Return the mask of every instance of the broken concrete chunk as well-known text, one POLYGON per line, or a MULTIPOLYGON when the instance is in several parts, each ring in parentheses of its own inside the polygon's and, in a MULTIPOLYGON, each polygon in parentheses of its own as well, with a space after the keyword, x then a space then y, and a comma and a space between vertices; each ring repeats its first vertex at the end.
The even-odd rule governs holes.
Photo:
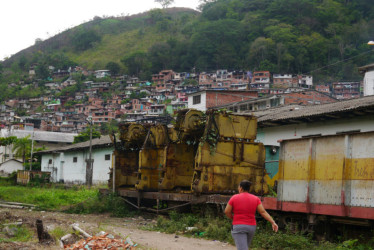
POLYGON ((18 231, 18 229, 19 228, 10 226, 6 226, 3 228, 3 232, 9 237, 14 237, 18 231))

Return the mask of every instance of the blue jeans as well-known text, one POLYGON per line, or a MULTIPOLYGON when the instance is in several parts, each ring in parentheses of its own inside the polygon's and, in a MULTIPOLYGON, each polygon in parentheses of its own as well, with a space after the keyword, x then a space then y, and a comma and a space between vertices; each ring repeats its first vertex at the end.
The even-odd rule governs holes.
POLYGON ((256 227, 255 225, 233 225, 231 233, 236 245, 237 249, 238 250, 248 250, 251 244, 253 237, 255 233, 256 227))

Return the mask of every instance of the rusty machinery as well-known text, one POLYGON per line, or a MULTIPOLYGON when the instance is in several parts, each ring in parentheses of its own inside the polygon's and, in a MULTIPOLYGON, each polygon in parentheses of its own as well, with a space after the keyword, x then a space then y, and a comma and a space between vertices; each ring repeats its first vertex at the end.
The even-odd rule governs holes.
MULTIPOLYGON (((119 142, 116 142, 115 137, 112 137, 115 147, 114 156, 115 154, 114 181, 114 186, 115 190, 124 187, 129 188, 133 188, 137 181, 137 173, 139 165, 139 151, 142 145, 147 134, 147 130, 146 126, 141 124, 135 123, 122 123, 119 127, 120 131, 119 142)), ((109 180, 109 187, 113 187, 113 170, 112 168, 111 176, 109 180)))
POLYGON ((142 148, 139 153, 139 169, 138 182, 135 189, 146 191, 165 190, 173 191, 177 190, 190 189, 194 166, 194 159, 198 142, 203 132, 204 126, 204 115, 201 111, 193 110, 183 110, 178 113, 177 120, 175 126, 169 128, 165 125, 156 125, 150 128, 149 132, 142 148))
POLYGON ((254 142, 257 131, 257 121, 255 117, 248 115, 229 114, 225 112, 211 111, 207 114, 196 110, 183 110, 178 113, 176 124, 172 127, 165 125, 151 125, 147 128, 134 126, 131 133, 130 126, 121 128, 121 140, 126 146, 128 142, 136 143, 138 150, 126 151, 116 150, 116 187, 134 187, 141 191, 185 191, 197 193, 231 193, 235 192, 240 181, 246 178, 253 183, 251 192, 258 194, 264 194, 268 192, 268 187, 264 180, 265 171, 264 167, 265 157, 265 152, 263 144, 254 142))
POLYGON ((159 188, 161 190, 190 190, 191 182, 193 175, 195 158, 197 147, 204 130, 205 124, 205 116, 203 112, 195 110, 184 110, 179 112, 175 126, 169 129, 170 134, 174 135, 168 146, 166 154, 166 160, 165 167, 160 169, 159 188))
POLYGON ((233 193, 237 191, 237 187, 241 180, 246 179, 252 182, 252 184, 250 192, 260 195, 265 194, 269 191, 264 179, 266 173, 264 168, 265 160, 265 149, 263 143, 255 143, 257 131, 257 120, 254 116, 246 115, 230 114, 226 112, 213 111, 209 111, 206 127, 198 149, 195 161, 195 168, 191 187, 194 192, 199 193, 233 193))

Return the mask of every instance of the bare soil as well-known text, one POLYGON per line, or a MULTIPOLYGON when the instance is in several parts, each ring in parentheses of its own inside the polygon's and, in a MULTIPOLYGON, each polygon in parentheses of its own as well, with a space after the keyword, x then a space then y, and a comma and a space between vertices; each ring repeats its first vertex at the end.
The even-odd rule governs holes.
POLYGON ((226 249, 233 250, 237 248, 227 243, 216 241, 185 237, 180 235, 170 234, 166 234, 158 232, 142 230, 141 228, 145 226, 149 226, 156 223, 154 215, 148 215, 138 216, 131 218, 115 218, 105 214, 91 215, 86 215, 68 214, 56 212, 50 212, 36 211, 17 209, 0 209, 0 223, 4 223, 15 222, 20 220, 34 231, 34 236, 32 240, 27 242, 0 243, 0 249, 21 249, 25 250, 54 249, 61 249, 57 243, 53 243, 49 245, 41 244, 38 241, 35 223, 37 219, 41 219, 46 231, 50 232, 57 228, 61 229, 67 232, 72 232, 71 225, 78 222, 80 228, 93 235, 101 231, 104 231, 123 238, 130 237, 133 241, 139 245, 136 249, 168 249, 172 250, 177 249, 189 250, 190 249, 195 250, 197 249, 212 250, 226 249))

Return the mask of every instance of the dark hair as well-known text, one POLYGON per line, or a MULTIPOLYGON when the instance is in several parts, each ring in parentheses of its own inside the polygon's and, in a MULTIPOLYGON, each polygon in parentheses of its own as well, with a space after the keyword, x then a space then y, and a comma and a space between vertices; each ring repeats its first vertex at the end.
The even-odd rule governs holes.
POLYGON ((246 180, 242 180, 239 185, 243 190, 243 191, 248 192, 249 192, 251 184, 252 184, 250 181, 246 180))

